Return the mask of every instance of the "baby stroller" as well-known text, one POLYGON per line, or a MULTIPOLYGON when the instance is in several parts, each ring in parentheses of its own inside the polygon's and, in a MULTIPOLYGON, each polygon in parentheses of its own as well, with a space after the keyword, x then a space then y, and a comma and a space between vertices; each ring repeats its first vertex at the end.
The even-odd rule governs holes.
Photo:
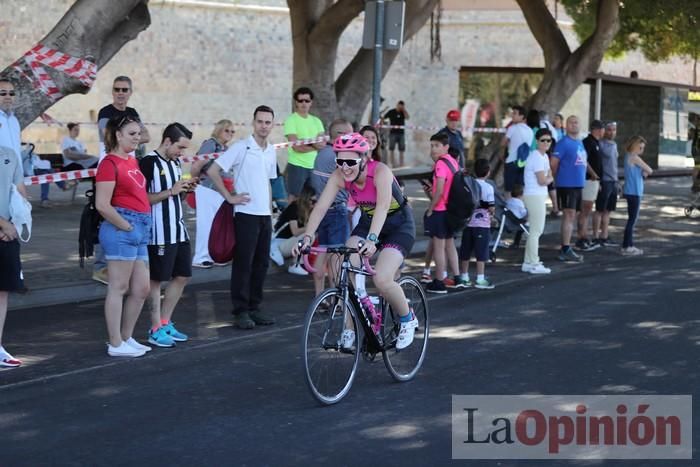
MULTIPOLYGON (((501 243, 504 232, 515 234, 512 245, 518 245, 523 233, 530 235, 526 225, 526 221, 519 218, 511 211, 506 206, 506 201, 502 194, 494 186, 495 208, 494 222, 492 223, 490 248, 489 257, 491 262, 495 262, 497 258, 496 252, 501 243)), ((489 179, 489 183, 493 184, 489 179)))
POLYGON ((693 216, 693 211, 700 211, 700 172, 699 170, 693 182, 691 189, 691 200, 689 205, 685 207, 684 212, 685 216, 689 218, 693 216))

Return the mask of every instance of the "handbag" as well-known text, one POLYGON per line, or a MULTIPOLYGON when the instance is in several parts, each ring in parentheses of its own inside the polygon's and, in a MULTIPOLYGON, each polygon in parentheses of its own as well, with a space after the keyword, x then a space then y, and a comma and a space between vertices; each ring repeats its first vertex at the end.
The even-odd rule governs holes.
MULTIPOLYGON (((236 239, 234 220, 234 206, 224 200, 217 212, 214 218, 209 236, 208 245, 209 253, 213 261, 217 263, 227 263, 233 259, 236 239)), ((241 166, 244 165, 249 148, 247 147, 242 160, 241 166)), ((238 176, 232 186, 237 186, 238 176)))
POLYGON ((10 219, 17 231, 19 239, 25 243, 29 241, 31 237, 32 221, 31 210, 32 212, 32 206, 19 192, 16 185, 12 184, 10 190, 10 198, 9 209, 10 219), (26 228, 26 240, 22 234, 26 228))
POLYGON ((235 245, 235 240, 234 211, 233 206, 226 201, 223 201, 216 214, 213 221, 210 233, 208 245, 209 253, 213 261, 217 263, 225 263, 233 260, 235 245))

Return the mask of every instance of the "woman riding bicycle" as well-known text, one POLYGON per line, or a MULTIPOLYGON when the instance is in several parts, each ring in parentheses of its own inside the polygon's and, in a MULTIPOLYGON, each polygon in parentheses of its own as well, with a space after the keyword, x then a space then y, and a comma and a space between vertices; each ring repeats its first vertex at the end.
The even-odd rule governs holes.
MULTIPOLYGON (((412 211, 389 167, 370 158, 369 152, 370 148, 366 139, 357 132, 338 137, 332 146, 336 154, 337 167, 330 177, 309 218, 301 244, 301 251, 306 251, 312 243, 318 226, 340 190, 345 189, 362 211, 361 218, 346 244, 349 248, 358 248, 358 242, 364 242, 359 254, 371 257, 377 251, 378 245, 381 250, 375 265, 374 283, 379 292, 400 317, 401 324, 396 349, 403 349, 412 343, 418 321, 410 310, 403 290, 395 281, 396 274, 415 242, 415 224, 412 211)), ((343 336, 343 342, 354 342, 354 330, 346 329, 343 336)), ((366 310, 374 309, 367 295, 359 299, 366 310)), ((298 256, 300 248, 295 246, 293 254, 298 256)))

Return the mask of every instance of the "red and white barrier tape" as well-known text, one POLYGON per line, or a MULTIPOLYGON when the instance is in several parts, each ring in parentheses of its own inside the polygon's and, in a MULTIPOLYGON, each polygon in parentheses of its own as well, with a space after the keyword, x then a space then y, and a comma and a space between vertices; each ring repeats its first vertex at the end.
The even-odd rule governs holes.
MULTIPOLYGON (((74 180, 95 177, 97 169, 86 169, 82 170, 70 171, 24 177, 24 185, 37 185, 61 181, 74 180)), ((329 137, 324 135, 320 137, 300 140, 293 142, 286 142, 273 144, 274 149, 279 149, 317 143, 326 141, 329 137)), ((204 160, 215 159, 219 157, 223 153, 211 153, 181 157, 180 160, 183 163, 187 163, 204 160)))
MULTIPOLYGON (((445 127, 434 127, 411 125, 376 125, 377 128, 392 129, 399 129, 420 130, 437 131, 445 127)), ((463 129, 465 131, 477 133, 505 133, 507 129, 503 128, 481 127, 471 127, 463 129)))
POLYGON ((23 75, 27 77, 34 87, 39 90, 54 102, 63 96, 51 77, 44 68, 45 66, 64 73, 79 80, 87 87, 91 87, 97 76, 97 65, 86 59, 73 57, 57 50, 46 47, 41 44, 37 45, 24 54, 20 60, 24 61, 31 71, 33 76, 26 75, 19 61, 12 66, 23 75))

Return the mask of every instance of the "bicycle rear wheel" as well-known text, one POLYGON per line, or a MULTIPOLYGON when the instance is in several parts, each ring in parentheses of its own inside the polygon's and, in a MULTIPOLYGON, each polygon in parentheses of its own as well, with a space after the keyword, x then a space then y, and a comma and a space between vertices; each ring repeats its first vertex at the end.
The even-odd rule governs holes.
POLYGON ((314 299, 309 308, 305 318, 302 345, 302 357, 306 382, 314 398, 325 406, 339 402, 349 391, 355 376, 359 360, 359 337, 357 315, 353 305, 344 302, 339 289, 327 289, 314 299), (346 315, 355 328, 355 341, 352 349, 344 349, 341 345, 341 336, 345 327, 346 315))
POLYGON ((399 315, 394 312, 388 304, 384 307, 383 330, 383 337, 384 345, 383 358, 388 371, 394 379, 400 382, 408 381, 414 378, 422 365, 426 355, 429 335, 429 314, 427 298, 422 286, 413 276, 402 276, 398 281, 405 295, 410 307, 418 321, 418 327, 415 331, 414 341, 410 346, 398 351, 395 346, 400 327, 399 315))

